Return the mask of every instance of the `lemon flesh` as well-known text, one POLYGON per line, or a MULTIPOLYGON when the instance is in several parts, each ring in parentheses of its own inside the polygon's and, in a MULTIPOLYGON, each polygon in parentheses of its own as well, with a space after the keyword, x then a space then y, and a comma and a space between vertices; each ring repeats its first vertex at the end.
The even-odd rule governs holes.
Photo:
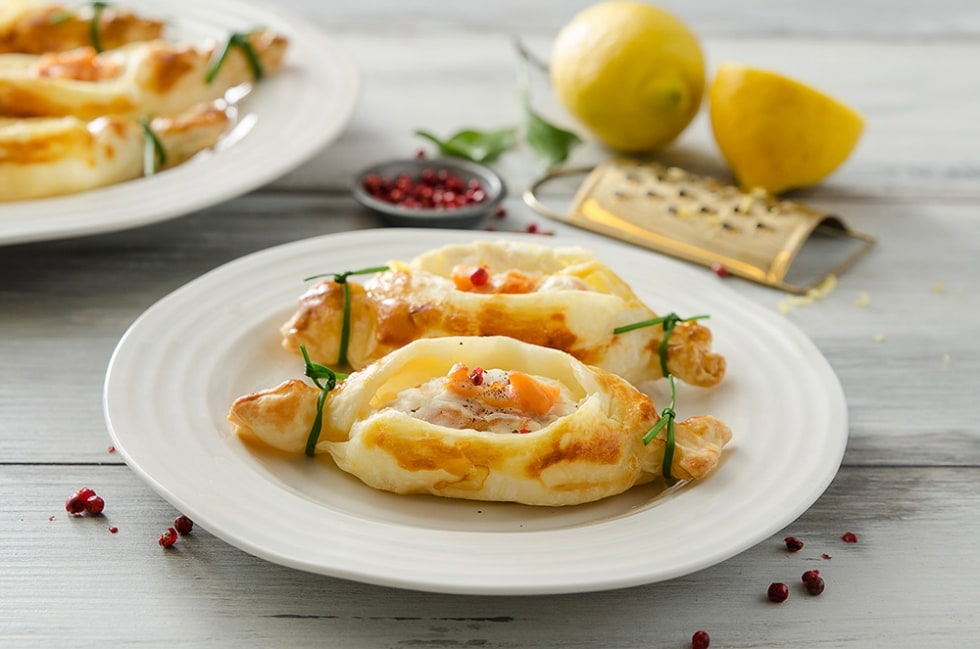
POLYGON ((841 165, 853 151, 864 128, 864 121, 859 113, 835 99, 799 82, 773 72, 730 63, 720 65, 709 89, 708 99, 711 125, 718 147, 734 173, 741 187, 746 190, 760 188, 774 194, 817 184, 841 165))
POLYGON ((561 104, 608 148, 628 153, 645 153, 664 148, 682 132, 698 112, 704 91, 705 75, 703 56, 697 39, 683 23, 671 14, 652 5, 636 2, 604 2, 590 7, 577 14, 559 33, 552 49, 550 69, 552 85, 561 104))

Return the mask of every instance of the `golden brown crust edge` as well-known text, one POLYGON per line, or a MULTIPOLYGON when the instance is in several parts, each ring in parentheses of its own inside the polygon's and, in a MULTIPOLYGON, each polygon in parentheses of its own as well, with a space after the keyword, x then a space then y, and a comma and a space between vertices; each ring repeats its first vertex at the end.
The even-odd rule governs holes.
MULTIPOLYGON (((0 53, 42 54, 49 52, 58 52, 91 45, 91 22, 94 10, 93 6, 83 6, 76 9, 54 4, 8 0, 8 6, 0 23, 0 53)), ((129 43, 158 39, 162 36, 165 26, 164 21, 136 15, 133 11, 108 5, 101 12, 98 25, 99 38, 103 49, 113 49, 129 43)))

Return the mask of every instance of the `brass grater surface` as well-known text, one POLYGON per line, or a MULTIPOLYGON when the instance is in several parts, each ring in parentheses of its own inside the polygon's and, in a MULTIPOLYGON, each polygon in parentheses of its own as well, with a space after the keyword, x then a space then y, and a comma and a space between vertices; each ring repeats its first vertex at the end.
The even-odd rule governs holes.
POLYGON ((786 277, 794 260, 808 238, 819 229, 822 233, 859 240, 860 248, 842 263, 827 270, 827 275, 840 273, 873 245, 874 239, 868 235, 850 230, 841 219, 797 203, 780 200, 763 192, 748 193, 709 177, 696 175, 679 168, 649 162, 615 159, 594 168, 579 188, 568 215, 558 215, 543 207, 533 193, 548 177, 537 183, 526 195, 529 204, 539 212, 570 224, 709 267, 721 263, 731 274, 800 294, 813 287, 787 284, 786 277))

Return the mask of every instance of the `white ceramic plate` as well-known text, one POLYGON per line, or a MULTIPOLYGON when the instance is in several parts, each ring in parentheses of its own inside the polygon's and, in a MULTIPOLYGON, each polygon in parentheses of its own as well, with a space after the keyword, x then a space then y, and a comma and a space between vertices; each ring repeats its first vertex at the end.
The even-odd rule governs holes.
MULTIPOLYGON (((607 589, 670 579, 715 564, 769 537, 803 513, 822 493, 839 468, 847 437, 846 403, 838 380, 816 347, 784 318, 737 295, 711 274, 639 249, 584 234, 533 240, 550 245, 584 245, 617 271, 655 311, 691 315, 708 312, 717 350, 727 356, 729 372, 722 384, 708 391, 678 384, 678 417, 710 413, 729 423, 735 436, 718 471, 705 480, 659 496, 648 486, 595 503, 567 508, 543 508, 391 494, 373 490, 324 461, 275 456, 248 448, 232 434, 225 415, 235 397, 303 374, 302 362, 281 348, 278 328, 293 312, 296 299, 307 287, 302 278, 322 272, 341 272, 410 257, 438 245, 503 235, 479 232, 388 229, 351 232, 296 242, 244 257, 196 279, 154 305, 131 326, 113 354, 106 378, 104 404, 107 423, 116 446, 130 466, 167 500, 213 534, 254 555, 294 568, 371 583, 438 592, 496 594, 562 593, 607 589)), ((659 385, 653 393, 662 408, 666 396, 659 385)))
POLYGON ((242 194, 271 181, 298 166, 338 136, 349 119, 358 97, 359 76, 347 57, 308 20, 280 12, 269 2, 263 9, 237 0, 124 0, 123 5, 167 21, 167 38, 198 43, 210 38, 224 40, 231 32, 266 27, 290 37, 285 66, 279 73, 267 79, 239 104, 238 123, 214 152, 205 153, 184 164, 156 175, 101 189, 57 198, 0 204, 0 245, 76 236, 130 228, 180 216, 242 194))

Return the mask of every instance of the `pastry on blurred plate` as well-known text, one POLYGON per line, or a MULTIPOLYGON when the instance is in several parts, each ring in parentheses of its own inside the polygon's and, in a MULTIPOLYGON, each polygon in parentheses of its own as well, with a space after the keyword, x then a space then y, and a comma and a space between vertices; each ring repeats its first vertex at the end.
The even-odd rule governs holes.
POLYGON ((108 116, 86 121, 75 117, 13 119, 0 117, 0 201, 15 201, 64 195, 110 185, 140 177, 153 171, 172 167, 215 145, 232 124, 229 107, 221 100, 196 106, 173 117, 159 117, 144 123, 132 118, 108 116), (154 169, 147 169, 146 164, 154 165, 154 169))
POLYGON ((100 50, 114 49, 129 43, 154 40, 162 37, 165 25, 163 20, 142 16, 128 9, 106 3, 90 3, 72 7, 61 4, 36 0, 4 0, 0 5, 0 53, 44 54, 50 52, 59 52, 87 46, 100 50))
POLYGON ((605 498, 660 477, 666 468, 673 479, 701 479, 718 466, 723 446, 732 438, 727 425, 710 416, 694 417, 676 423, 669 467, 665 467, 666 426, 645 444, 644 438, 660 420, 653 401, 622 378, 582 363, 566 353, 501 336, 425 338, 406 345, 324 391, 301 380, 289 380, 276 387, 237 398, 228 415, 238 435, 289 453, 330 453, 338 466, 372 487, 401 494, 430 494, 447 497, 553 506, 578 504, 605 498), (313 428, 322 394, 322 429, 313 428))
POLYGON ((286 37, 265 30, 243 35, 236 34, 229 38, 230 46, 223 48, 218 44, 199 46, 162 40, 135 43, 99 53, 89 46, 63 52, 38 55, 16 54, 0 54, 0 117, 49 117, 74 116, 83 119, 93 119, 103 116, 141 117, 174 115, 194 105, 222 98, 229 89, 272 74, 281 68, 288 43, 286 37))
MULTIPOLYGON (((390 261, 387 269, 362 284, 346 280, 350 296, 349 341, 345 355, 349 366, 357 370, 415 339, 445 336, 479 336, 502 335, 568 352, 584 363, 597 366, 635 383, 662 377, 660 346, 665 334, 663 325, 650 326, 617 335, 615 328, 657 317, 634 293, 628 285, 590 252, 578 247, 548 247, 534 243, 513 241, 479 241, 469 244, 444 246, 421 255, 408 262, 390 261)), ((344 286, 333 279, 317 283, 300 297, 297 311, 281 328, 284 347, 297 353, 303 344, 313 357, 332 365, 341 359, 341 333, 344 323, 344 286)), ((725 358, 711 350, 711 331, 697 321, 678 322, 671 332, 666 351, 668 371, 683 381, 698 386, 714 386, 724 377, 725 358)))

